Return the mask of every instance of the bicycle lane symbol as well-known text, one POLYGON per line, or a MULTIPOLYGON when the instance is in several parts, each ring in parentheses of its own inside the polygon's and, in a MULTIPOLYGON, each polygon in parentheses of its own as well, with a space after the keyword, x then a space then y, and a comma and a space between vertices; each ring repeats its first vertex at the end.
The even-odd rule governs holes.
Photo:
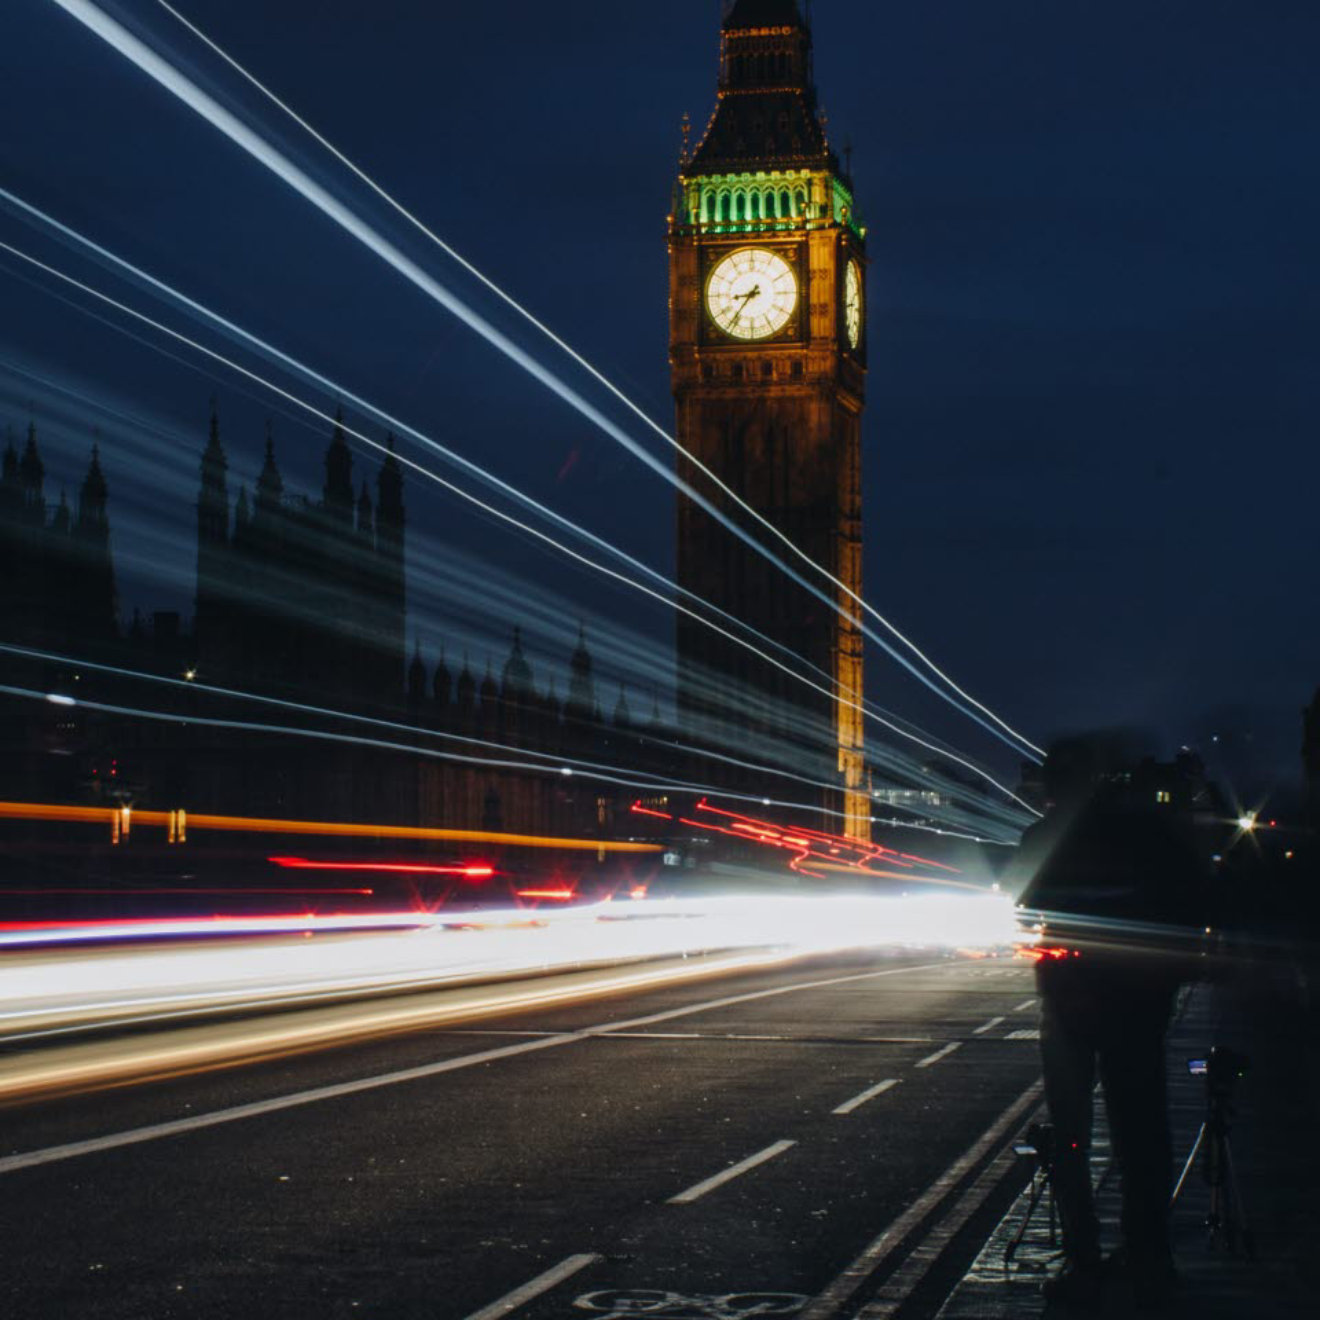
POLYGON ((760 1317, 781 1317, 794 1315, 806 1305, 811 1298, 798 1294, 759 1292, 687 1295, 670 1291, 643 1289, 609 1289, 586 1294, 575 1299, 574 1307, 592 1313, 594 1320, 634 1320, 638 1317, 648 1317, 652 1320, 753 1320, 760 1317))

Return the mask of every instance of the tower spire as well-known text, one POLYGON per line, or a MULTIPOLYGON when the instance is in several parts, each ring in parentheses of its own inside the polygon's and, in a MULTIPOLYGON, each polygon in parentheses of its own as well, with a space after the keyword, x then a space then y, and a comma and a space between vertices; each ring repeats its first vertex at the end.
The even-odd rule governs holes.
POLYGON ((225 591, 230 578, 230 513, 227 486, 227 460, 220 438, 217 402, 213 395, 210 401, 208 437, 200 465, 200 485, 197 503, 198 533, 194 633, 199 662, 207 667, 220 662, 228 643, 225 591))
POLYGON ((811 33, 795 0, 736 0, 723 19, 720 50, 719 105, 684 171, 684 175, 737 172, 775 168, 835 169, 837 165, 817 116, 811 64, 811 33))
POLYGON ((352 457, 343 426, 343 411, 341 406, 336 409, 335 424, 325 461, 326 474, 323 495, 324 509, 331 519, 347 527, 352 527, 354 500, 352 473, 352 457))

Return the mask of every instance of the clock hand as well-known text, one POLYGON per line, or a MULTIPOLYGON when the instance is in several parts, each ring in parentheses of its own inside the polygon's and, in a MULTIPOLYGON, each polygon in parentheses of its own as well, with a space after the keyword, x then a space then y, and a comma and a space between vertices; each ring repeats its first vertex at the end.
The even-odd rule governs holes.
POLYGON ((750 290, 745 294, 733 296, 733 301, 740 301, 742 305, 738 309, 730 322, 730 326, 735 325, 740 316, 744 312, 749 301, 754 297, 759 296, 760 292, 759 285, 750 290))

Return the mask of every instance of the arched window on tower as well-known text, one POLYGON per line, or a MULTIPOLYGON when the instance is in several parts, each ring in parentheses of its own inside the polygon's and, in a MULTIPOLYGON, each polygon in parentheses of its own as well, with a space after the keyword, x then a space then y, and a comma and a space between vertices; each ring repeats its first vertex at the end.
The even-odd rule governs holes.
POLYGON ((794 201, 794 215, 801 217, 806 215, 806 196, 804 191, 799 189, 795 194, 794 201))
POLYGON ((749 218, 755 220, 761 219, 761 201, 760 194, 754 191, 750 194, 749 201, 749 218))
POLYGON ((740 191, 734 194, 733 217, 734 221, 737 222, 744 220, 746 215, 746 198, 744 193, 740 191))
POLYGON ((720 194, 719 203, 719 218, 721 222, 728 222, 731 218, 731 196, 727 191, 720 194))
POLYGON ((779 214, 781 218, 790 218, 793 214, 790 194, 786 189, 780 192, 779 201, 779 214))
POLYGON ((711 190, 703 192, 702 207, 702 219, 707 222, 715 220, 717 212, 717 201, 715 193, 711 190))

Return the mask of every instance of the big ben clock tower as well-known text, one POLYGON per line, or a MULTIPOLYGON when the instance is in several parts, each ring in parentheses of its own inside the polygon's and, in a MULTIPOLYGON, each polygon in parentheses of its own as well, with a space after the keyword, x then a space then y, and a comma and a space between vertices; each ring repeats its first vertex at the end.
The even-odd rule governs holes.
POLYGON ((689 736, 745 762, 776 766, 800 779, 732 769, 723 781, 733 791, 810 803, 819 828, 869 840, 862 725, 862 642, 855 601, 829 577, 861 595, 860 425, 865 377, 864 231, 856 219, 850 180, 828 146, 812 83, 811 35, 795 0, 735 0, 722 23, 718 104, 702 139, 682 166, 669 230, 671 375, 676 401, 681 476, 723 514, 817 586, 826 601, 799 586, 691 499, 679 496, 678 583, 762 636, 745 635, 772 663, 685 614, 678 616, 679 716, 689 736), (816 571, 711 481, 703 466, 830 577, 816 571))

